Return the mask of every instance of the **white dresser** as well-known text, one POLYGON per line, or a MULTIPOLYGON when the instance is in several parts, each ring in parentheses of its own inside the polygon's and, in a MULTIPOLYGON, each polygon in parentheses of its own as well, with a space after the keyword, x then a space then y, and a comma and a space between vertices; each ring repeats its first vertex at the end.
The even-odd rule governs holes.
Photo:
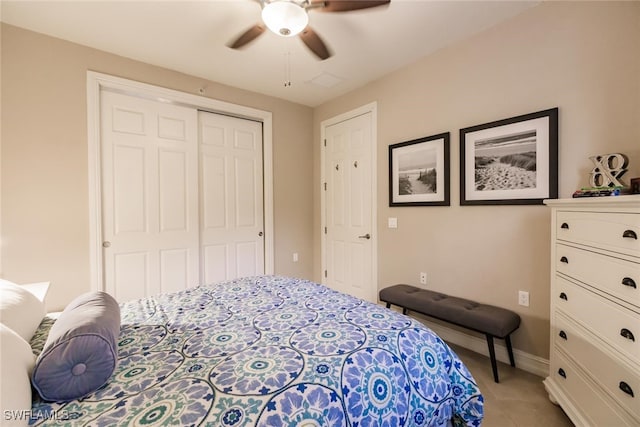
POLYGON ((558 403, 577 426, 640 426, 640 196, 626 196, 549 200, 544 203, 551 207, 551 278, 550 311, 551 331, 550 372, 544 383, 551 400, 558 403))

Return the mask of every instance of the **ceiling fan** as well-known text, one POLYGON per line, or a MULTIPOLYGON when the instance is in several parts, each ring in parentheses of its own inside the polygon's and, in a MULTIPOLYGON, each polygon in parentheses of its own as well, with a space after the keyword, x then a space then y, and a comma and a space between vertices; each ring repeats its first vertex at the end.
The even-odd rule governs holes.
POLYGON ((268 29, 277 34, 284 37, 290 37, 298 35, 303 42, 316 56, 322 60, 329 58, 331 54, 327 46, 314 30, 308 24, 308 11, 315 10, 322 12, 345 12, 371 8, 389 4, 391 0, 259 0, 262 10, 262 22, 253 26, 227 45, 233 49, 238 49, 243 47, 254 40, 268 29))

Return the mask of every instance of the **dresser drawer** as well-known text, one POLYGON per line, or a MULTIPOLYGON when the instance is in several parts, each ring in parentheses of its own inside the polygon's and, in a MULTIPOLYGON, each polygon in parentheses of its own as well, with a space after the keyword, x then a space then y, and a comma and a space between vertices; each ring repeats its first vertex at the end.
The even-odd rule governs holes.
POLYGON ((636 364, 640 364, 640 315, 624 308, 581 287, 559 276, 556 276, 554 292, 551 296, 556 309, 566 313, 568 317, 573 318, 598 337, 608 343, 636 364))
POLYGON ((626 213, 607 213, 607 214, 588 212, 558 211, 556 215, 556 239, 586 245, 640 258, 640 214, 626 213))
POLYGON ((550 377, 554 383, 558 386, 566 398, 577 404, 580 412, 580 416, 586 418, 591 422, 587 424, 589 427, 606 426, 638 426, 628 415, 622 413, 620 408, 589 382, 578 368, 561 353, 556 351, 551 361, 550 370, 550 377))
POLYGON ((579 249, 561 244, 556 244, 555 270, 619 298, 640 308, 640 262, 637 263, 603 255, 593 252, 579 249))
POLYGON ((625 364, 603 351, 601 343, 593 338, 589 334, 560 314, 556 313, 554 327, 555 331, 554 340, 555 345, 569 355, 599 384, 610 393, 612 397, 640 420, 640 364, 633 367, 625 364))

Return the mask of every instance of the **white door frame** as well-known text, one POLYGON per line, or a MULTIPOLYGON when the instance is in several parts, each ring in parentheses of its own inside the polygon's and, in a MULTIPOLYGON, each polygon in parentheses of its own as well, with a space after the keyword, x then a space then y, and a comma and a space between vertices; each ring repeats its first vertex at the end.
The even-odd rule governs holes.
POLYGON ((96 72, 87 71, 88 180, 89 198, 89 224, 90 284, 92 290, 103 290, 102 221, 100 123, 100 92, 105 89, 167 103, 172 103, 191 107, 215 113, 219 113, 262 122, 263 126, 264 221, 265 237, 265 274, 273 274, 274 270, 273 166, 272 151, 272 112, 265 111, 191 94, 96 72))
MULTIPOLYGON (((371 255, 371 276, 373 284, 376 288, 376 299, 377 297, 377 273, 378 269, 377 262, 377 154, 377 102, 373 102, 320 122, 321 137, 320 142, 323 146, 326 136, 326 128, 328 127, 364 114, 371 113, 371 145, 371 174, 372 190, 371 201, 372 207, 371 218, 372 222, 371 255)), ((327 199, 324 185, 327 181, 325 174, 325 168, 326 156, 324 147, 321 147, 321 177, 320 181, 321 205, 321 227, 320 231, 321 235, 321 282, 326 285, 326 278, 324 273, 327 268, 327 260, 326 256, 327 244, 327 236, 324 232, 324 228, 326 224, 326 217, 327 199)))

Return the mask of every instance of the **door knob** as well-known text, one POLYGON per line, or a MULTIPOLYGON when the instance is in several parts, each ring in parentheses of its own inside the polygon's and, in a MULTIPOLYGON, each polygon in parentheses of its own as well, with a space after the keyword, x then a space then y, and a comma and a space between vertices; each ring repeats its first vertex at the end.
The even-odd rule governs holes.
POLYGON ((108 241, 104 241, 102 245, 104 249, 105 248, 109 248, 111 245, 112 244, 108 241))
POLYGON ((367 233, 367 234, 359 236, 357 237, 363 239, 367 239, 367 240, 371 238, 371 237, 369 233, 367 233))

